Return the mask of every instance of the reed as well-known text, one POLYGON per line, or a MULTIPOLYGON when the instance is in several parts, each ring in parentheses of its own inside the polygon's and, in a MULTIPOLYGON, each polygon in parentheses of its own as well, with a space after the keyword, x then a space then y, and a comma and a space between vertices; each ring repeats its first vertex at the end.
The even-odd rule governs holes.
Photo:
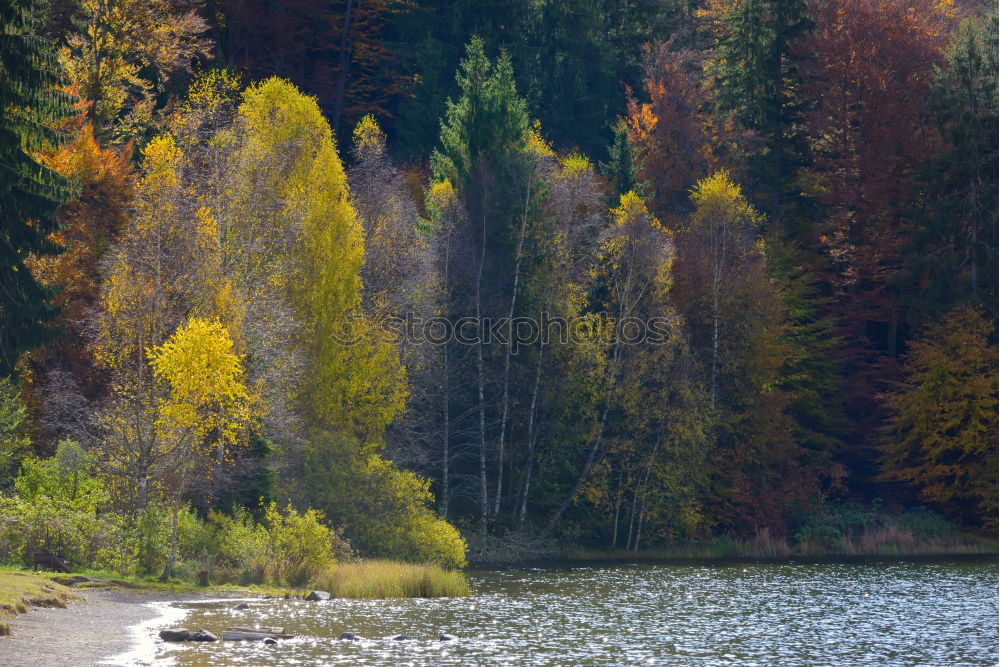
POLYGON ((318 577, 313 581, 316 587, 330 592, 333 597, 357 599, 374 599, 412 597, 457 597, 471 594, 468 582, 462 572, 443 568, 435 564, 414 564, 383 560, 364 560, 353 563, 342 563, 334 566, 324 575, 318 577))

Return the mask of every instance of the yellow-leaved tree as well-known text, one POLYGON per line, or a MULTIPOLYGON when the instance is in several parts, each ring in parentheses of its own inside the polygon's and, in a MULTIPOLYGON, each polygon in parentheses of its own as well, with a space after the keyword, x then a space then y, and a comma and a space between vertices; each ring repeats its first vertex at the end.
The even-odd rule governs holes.
MULTIPOLYGON (((185 174, 186 156, 169 135, 153 139, 144 150, 143 175, 137 187, 134 213, 104 263, 100 310, 97 319, 93 353, 110 378, 111 398, 98 417, 102 428, 99 449, 102 468, 108 473, 109 490, 115 503, 145 525, 148 508, 156 502, 160 491, 173 492, 174 446, 159 427, 161 403, 169 394, 169 386, 156 376, 148 353, 162 344, 190 317, 217 318, 228 323, 234 320, 229 283, 222 274, 222 259, 216 222, 207 209, 196 206, 185 174)), ((161 566, 156 551, 144 542, 140 547, 141 568, 147 570, 161 566)))
POLYGON ((406 374, 397 345, 383 338, 362 305, 362 269, 364 258, 364 231, 350 197, 348 182, 329 127, 314 98, 303 94, 288 82, 273 77, 250 87, 244 93, 232 136, 221 132, 213 142, 219 147, 234 146, 221 183, 219 220, 227 275, 244 295, 247 311, 260 313, 245 320, 248 349, 269 349, 268 332, 277 319, 289 315, 295 332, 290 346, 301 356, 301 370, 292 385, 297 409, 304 421, 305 442, 300 452, 282 451, 296 474, 285 478, 285 490, 303 505, 317 505, 362 552, 463 565, 466 545, 450 525, 434 516, 426 483, 380 458, 385 429, 403 410, 407 396, 406 374), (277 301, 291 305, 287 314, 273 306, 277 301), (358 498, 373 500, 358 507, 358 498), (430 543, 447 546, 427 548, 430 543))
POLYGON ((172 504, 172 529, 169 555, 161 579, 169 579, 176 560, 178 533, 178 518, 185 494, 196 480, 213 478, 231 460, 230 449, 237 445, 255 418, 256 411, 253 398, 245 382, 241 356, 236 353, 228 330, 217 320, 191 318, 165 342, 149 351, 149 358, 157 381, 163 386, 165 395, 159 400, 155 428, 160 449, 169 454, 170 463, 162 476, 172 504))
POLYGON ((909 483, 918 489, 922 499, 937 504, 958 519, 980 521, 983 528, 995 530, 997 518, 998 479, 997 354, 994 325, 975 307, 963 305, 954 309, 911 345, 904 367, 905 381, 885 397, 890 416, 886 429, 883 469, 886 478, 909 483))
POLYGON ((401 411, 406 398, 405 375, 394 346, 382 342, 361 309, 361 270, 364 254, 363 232, 349 197, 346 176, 329 126, 314 98, 303 94, 288 82, 273 77, 247 89, 238 112, 237 149, 233 154, 228 185, 233 196, 227 204, 223 234, 228 263, 240 284, 255 290, 251 282, 279 282, 292 303, 308 371, 303 373, 298 393, 310 424, 333 428, 366 441, 379 441, 386 425, 401 411))

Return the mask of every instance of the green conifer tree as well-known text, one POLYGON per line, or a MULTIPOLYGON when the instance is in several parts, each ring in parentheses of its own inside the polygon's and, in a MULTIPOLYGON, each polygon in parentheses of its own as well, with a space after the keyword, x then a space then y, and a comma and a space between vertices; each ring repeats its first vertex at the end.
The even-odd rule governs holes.
POLYGON ((34 33, 33 7, 31 0, 5 0, 0 5, 0 220, 2 224, 0 235, 0 376, 11 375, 20 353, 44 341, 50 333, 44 323, 56 313, 49 301, 50 293, 36 281, 24 262, 29 255, 55 254, 60 249, 47 238, 56 228, 56 212, 69 197, 68 183, 55 172, 39 164, 31 154, 45 144, 57 142, 61 137, 51 126, 51 122, 70 113, 69 97, 55 89, 60 79, 56 59, 49 44, 34 33))
POLYGON ((729 113, 739 126, 754 132, 763 141, 763 149, 751 162, 751 171, 754 175, 754 194, 774 220, 784 219, 782 212, 797 201, 793 176, 802 165, 806 151, 799 126, 802 104, 798 93, 799 75, 792 45, 813 27, 804 0, 739 0, 726 7, 719 17, 721 32, 713 60, 719 103, 722 111, 729 113))

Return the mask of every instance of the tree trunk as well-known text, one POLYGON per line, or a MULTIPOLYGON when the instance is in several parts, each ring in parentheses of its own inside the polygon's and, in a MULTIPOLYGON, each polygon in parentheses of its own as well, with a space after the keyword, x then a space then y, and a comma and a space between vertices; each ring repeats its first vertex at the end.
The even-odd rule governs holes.
POLYGON ((616 490, 615 511, 612 540, 611 545, 612 549, 616 548, 619 528, 620 515, 623 498, 623 490, 622 485, 623 483, 624 471, 622 470, 619 475, 619 482, 616 490))
POLYGON ((505 439, 509 410, 509 385, 513 330, 512 323, 515 311, 518 292, 523 246, 528 217, 528 207, 530 199, 531 184, 529 179, 525 200, 515 258, 515 266, 511 298, 507 322, 508 334, 505 356, 501 413, 501 422, 498 446, 497 481, 493 510, 494 517, 499 514, 502 494, 503 472, 505 453, 505 439))
POLYGON ((653 456, 650 456, 649 460, 640 489, 640 504, 638 518, 639 516, 635 539, 633 543, 633 551, 638 551, 645 514, 646 502, 646 496, 648 487, 648 483, 653 463, 653 456))
MULTIPOLYGON (((333 118, 333 136, 338 138, 348 74, 348 69, 350 65, 350 27, 352 15, 352 6, 355 0, 347 0, 345 10, 338 60, 338 75, 335 96, 335 102, 333 118)), ((357 0, 359 10, 361 0, 357 0)))
POLYGON ((630 508, 628 534, 625 549, 627 551, 631 550, 633 539, 633 532, 638 501, 638 496, 637 492, 633 491, 633 500, 630 508))
POLYGON ((447 520, 449 507, 450 487, 450 402, 449 361, 447 343, 443 347, 443 371, 444 375, 443 390, 444 397, 443 404, 443 426, 442 443, 443 447, 442 476, 442 494, 440 506, 442 516, 447 520))
POLYGON ((638 521, 635 539, 633 545, 633 551, 636 552, 639 550, 641 535, 645 513, 645 497, 643 497, 640 502, 640 507, 638 515, 638 521))
MULTIPOLYGON (((443 404, 442 467, 442 490, 440 506, 442 516, 447 519, 449 510, 450 492, 450 378, 448 340, 442 345, 443 363, 443 404)), ((445 239, 445 253, 443 271, 443 282, 445 306, 445 312, 449 311, 450 301, 450 284, 449 280, 451 231, 449 227, 445 239)))
POLYGON ((543 356, 545 347, 544 342, 540 337, 539 352, 537 356, 533 391, 529 413, 528 434, 528 452, 523 488, 521 496, 518 517, 518 528, 522 527, 525 519, 527 501, 534 462, 536 438, 535 431, 535 420, 543 356))
POLYGON ((717 403, 717 376, 719 341, 719 302, 718 287, 717 282, 713 287, 713 330, 712 355, 710 383, 710 405, 714 409, 717 403))
POLYGON ((481 544, 481 550, 485 548, 487 532, 488 506, 488 494, 486 470, 486 445, 485 422, 484 387, 484 374, 482 316, 482 280, 485 258, 486 232, 486 215, 484 209, 483 214, 481 246, 475 297, 476 316, 478 325, 478 338, 476 348, 479 431, 480 514, 480 525, 479 529, 481 544))
POLYGON ((179 519, 180 499, 178 498, 174 501, 172 516, 172 527, 170 547, 170 552, 163 573, 160 578, 160 581, 165 582, 170 578, 174 566, 176 562, 179 531, 179 519))

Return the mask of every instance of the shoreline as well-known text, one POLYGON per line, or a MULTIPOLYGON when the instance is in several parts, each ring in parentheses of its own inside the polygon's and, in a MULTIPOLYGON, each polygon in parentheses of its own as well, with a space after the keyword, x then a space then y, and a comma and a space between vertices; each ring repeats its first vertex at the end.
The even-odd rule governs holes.
POLYGON ((966 562, 993 562, 1000 558, 1000 551, 970 552, 966 551, 942 552, 882 553, 858 553, 852 554, 832 552, 828 553, 750 554, 720 554, 708 552, 700 554, 681 555, 667 550, 629 551, 568 550, 558 551, 547 557, 506 558, 471 560, 468 570, 514 569, 524 567, 550 567, 555 568, 585 564, 614 565, 647 564, 681 565, 718 564, 716 565, 757 563, 766 564, 834 564, 838 563, 919 562, 949 561, 966 562))
POLYGON ((0 638, 0 667, 38 667, 44 665, 126 665, 149 664, 155 651, 157 628, 182 620, 188 611, 171 605, 197 599, 189 595, 133 592, 116 589, 91 589, 77 592, 78 598, 69 602, 65 608, 47 608, 31 607, 28 612, 6 621, 12 631, 10 636, 0 638))

